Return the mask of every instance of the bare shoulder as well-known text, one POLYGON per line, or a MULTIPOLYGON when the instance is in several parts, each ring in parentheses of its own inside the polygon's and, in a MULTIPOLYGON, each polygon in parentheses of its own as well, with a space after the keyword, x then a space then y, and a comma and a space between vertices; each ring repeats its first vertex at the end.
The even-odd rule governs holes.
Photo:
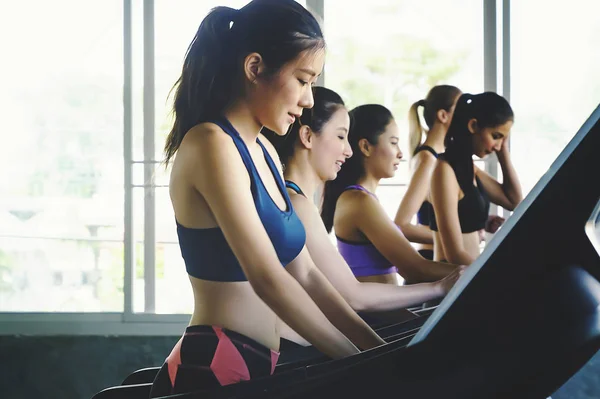
POLYGON ((182 141, 178 152, 176 161, 178 165, 195 185, 199 188, 207 188, 203 186, 219 180, 226 179, 240 183, 248 179, 243 162, 238 150, 231 137, 217 125, 212 123, 203 123, 195 126, 189 130, 182 141))
POLYGON ((191 128, 186 134, 181 144, 181 149, 188 149, 191 151, 200 151, 202 152, 217 151, 221 150, 226 151, 231 148, 235 148, 235 145, 231 137, 226 133, 217 124, 206 122, 197 125, 191 128))
POLYGON ((300 194, 295 193, 288 190, 291 202, 295 212, 299 217, 303 223, 312 222, 316 215, 320 221, 320 216, 316 206, 307 198, 300 194))
POLYGON ((437 160, 434 167, 433 172, 432 179, 448 179, 452 178, 452 179, 456 180, 456 177, 454 171, 449 163, 443 160, 437 160))
POLYGON ((435 166, 437 159, 433 154, 428 151, 419 151, 411 160, 414 169, 421 167, 428 167, 432 168, 435 166))
POLYGON ((338 208, 344 209, 346 215, 352 217, 357 217, 359 218, 375 210, 378 210, 380 206, 379 202, 370 194, 361 190, 345 190, 340 196, 338 200, 338 208))

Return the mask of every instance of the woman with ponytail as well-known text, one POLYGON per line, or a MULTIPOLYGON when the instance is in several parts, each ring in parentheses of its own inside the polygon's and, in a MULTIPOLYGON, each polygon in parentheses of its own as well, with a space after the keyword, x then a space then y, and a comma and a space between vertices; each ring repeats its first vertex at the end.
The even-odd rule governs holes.
POLYGON ((312 87, 323 67, 325 44, 320 26, 312 15, 294 0, 253 0, 239 10, 223 7, 214 8, 202 22, 186 53, 181 75, 176 84, 174 103, 175 122, 165 145, 166 164, 172 163, 169 187, 181 250, 194 295, 194 309, 189 325, 154 380, 151 396, 156 397, 212 388, 272 374, 279 356, 280 332, 284 322, 323 353, 333 358, 341 358, 381 344, 383 340, 358 316, 315 266, 305 246, 305 231, 291 204, 274 147, 259 133, 265 127, 283 136, 304 110, 313 106, 312 87))
POLYGON ((323 87, 314 87, 314 108, 304 110, 301 118, 295 122, 290 133, 284 137, 271 134, 267 136, 273 143, 284 165, 284 174, 292 203, 305 228, 307 247, 315 264, 355 310, 370 313, 376 312, 375 318, 379 317, 399 321, 407 315, 401 309, 443 297, 454 284, 460 275, 461 268, 444 279, 435 282, 403 286, 379 283, 359 282, 346 262, 332 243, 321 219, 315 201, 319 188, 326 182, 335 179, 342 166, 353 155, 347 138, 350 122, 348 112, 341 97, 333 91, 323 87))
POLYGON ((335 230, 339 250, 359 281, 364 282, 377 282, 398 284, 398 273, 409 283, 433 282, 442 279, 457 269, 456 265, 431 261, 424 258, 414 249, 398 227, 390 219, 374 194, 381 178, 393 177, 402 156, 398 144, 399 138, 398 127, 390 111, 382 105, 369 104, 357 107, 350 112, 351 123, 348 138, 353 154, 345 163, 335 180, 329 181, 325 187, 322 216, 327 231, 335 230))
POLYGON ((432 174, 438 154, 444 151, 444 139, 452 118, 455 104, 461 92, 457 87, 448 85, 437 85, 430 89, 425 99, 415 102, 410 108, 408 117, 409 123, 409 146, 411 178, 405 194, 398 209, 394 220, 410 242, 417 243, 418 252, 424 257, 433 260, 433 234, 429 228, 429 216, 431 204, 427 200, 432 174), (423 128, 420 121, 419 109, 422 109, 422 114, 428 129, 423 128), (417 218, 417 224, 411 224, 415 214, 417 218), (424 132, 426 137, 422 143, 424 132))
POLYGON ((498 227, 490 228, 488 216, 490 201, 509 210, 513 210, 522 201, 522 191, 517 175, 511 161, 508 146, 508 140, 514 119, 513 111, 507 100, 492 91, 475 95, 467 94, 460 95, 445 140, 446 151, 440 155, 432 175, 430 193, 432 207, 430 217, 430 227, 434 232, 434 259, 470 264, 479 256, 479 230, 486 228, 492 232, 498 227), (474 165, 473 155, 483 159, 494 151, 502 169, 503 182, 499 183, 496 179, 474 165))

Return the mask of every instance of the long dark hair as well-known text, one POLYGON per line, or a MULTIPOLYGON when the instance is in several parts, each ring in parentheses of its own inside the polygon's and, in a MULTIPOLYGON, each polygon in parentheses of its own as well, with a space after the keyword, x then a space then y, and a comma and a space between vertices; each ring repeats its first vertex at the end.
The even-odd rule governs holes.
POLYGON ((473 95, 468 93, 461 95, 457 102, 451 123, 445 138, 445 153, 440 155, 440 158, 446 160, 454 170, 460 187, 464 191, 473 185, 474 170, 472 157, 473 153, 473 146, 472 135, 468 128, 468 124, 471 119, 476 119, 478 128, 487 128, 500 126, 509 121, 514 120, 514 113, 508 101, 503 97, 493 92, 485 92, 480 94, 473 95))
POLYGON ((294 154, 296 144, 299 138, 299 131, 302 126, 308 126, 315 134, 320 134, 324 126, 339 109, 345 107, 343 100, 337 93, 324 87, 313 87, 313 93, 314 105, 311 109, 305 108, 300 118, 294 122, 288 134, 281 136, 265 128, 264 127, 262 132, 271 142, 277 150, 280 159, 285 168, 285 166, 294 154))
POLYGON ((423 107, 423 117, 427 126, 430 130, 434 125, 437 120, 437 112, 440 110, 450 111, 457 97, 462 92, 457 87, 449 85, 436 85, 430 89, 425 99, 420 100, 412 104, 409 110, 408 116, 409 128, 409 153, 411 157, 417 148, 421 145, 424 130, 419 117, 418 107, 423 107))
POLYGON ((274 74, 284 65, 306 50, 324 48, 325 44, 321 28, 312 14, 294 0, 254 0, 239 10, 227 7, 217 7, 212 9, 202 22, 186 53, 181 75, 174 86, 175 92, 173 111, 175 118, 173 126, 166 140, 164 151, 166 166, 178 149, 185 135, 193 126, 219 116, 239 90, 243 57, 253 52, 260 53, 270 74, 274 74))
POLYGON ((377 145, 380 135, 384 133, 385 129, 394 118, 390 110, 381 105, 373 104, 369 104, 359 106, 350 111, 350 127, 348 138, 353 154, 345 163, 338 174, 336 179, 325 183, 324 196, 321 214, 322 219, 328 232, 332 231, 336 204, 339 197, 345 188, 350 185, 356 184, 359 179, 365 174, 364 157, 359 148, 359 141, 364 138, 373 145, 377 145))

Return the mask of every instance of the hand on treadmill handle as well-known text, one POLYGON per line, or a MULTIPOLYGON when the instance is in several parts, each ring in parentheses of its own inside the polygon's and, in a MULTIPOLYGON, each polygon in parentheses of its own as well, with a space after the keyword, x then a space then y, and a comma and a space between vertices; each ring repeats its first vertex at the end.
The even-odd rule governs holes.
POLYGON ((505 221, 505 218, 498 216, 494 215, 490 215, 486 223, 485 227, 485 231, 493 234, 497 232, 497 231, 502 225, 505 221))
POLYGON ((464 265, 459 265, 454 271, 444 278, 435 283, 438 284, 441 290, 443 296, 445 296, 459 279, 467 268, 468 267, 464 265))

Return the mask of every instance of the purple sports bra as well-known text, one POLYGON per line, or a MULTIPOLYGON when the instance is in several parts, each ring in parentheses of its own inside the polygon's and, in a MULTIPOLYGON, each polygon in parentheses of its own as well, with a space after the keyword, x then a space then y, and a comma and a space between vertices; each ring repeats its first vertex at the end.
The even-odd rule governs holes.
MULTIPOLYGON (((354 242, 342 239, 336 235, 338 250, 349 266, 356 277, 361 277, 397 273, 397 268, 379 252, 371 242, 354 242)), ((360 185, 352 185, 345 188, 344 191, 349 190, 359 190, 367 193, 377 199, 375 195, 360 185)))

